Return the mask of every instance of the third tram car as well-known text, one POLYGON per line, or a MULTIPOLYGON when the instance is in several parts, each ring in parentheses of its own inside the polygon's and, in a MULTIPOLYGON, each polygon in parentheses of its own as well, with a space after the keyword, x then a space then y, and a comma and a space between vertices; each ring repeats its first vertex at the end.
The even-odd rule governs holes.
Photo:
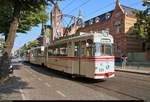
POLYGON ((30 60, 29 58, 30 63, 32 63, 46 66, 49 68, 68 73, 73 75, 77 75, 95 79, 103 79, 110 78, 115 76, 114 65, 113 46, 113 37, 107 32, 104 32, 100 33, 80 33, 80 35, 69 37, 57 40, 53 43, 49 45, 44 47, 44 46, 34 48, 30 50, 30 60))

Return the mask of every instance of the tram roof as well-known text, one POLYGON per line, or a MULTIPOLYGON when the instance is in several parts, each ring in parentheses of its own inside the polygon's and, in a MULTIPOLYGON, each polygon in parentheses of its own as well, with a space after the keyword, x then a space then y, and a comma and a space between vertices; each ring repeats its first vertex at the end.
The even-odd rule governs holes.
POLYGON ((103 37, 107 38, 105 37, 113 39, 112 34, 111 36, 108 32, 106 36, 106 32, 104 35, 104 32, 97 33, 99 32, 91 33, 81 32, 78 34, 74 34, 74 37, 73 35, 71 36, 66 37, 61 39, 59 39, 53 42, 56 43, 57 43, 70 40, 74 40, 84 38, 90 37, 89 38, 94 36, 97 37, 105 38, 103 37))
POLYGON ((40 49, 45 46, 36 46, 38 47, 34 47, 29 50, 32 50, 40 48, 40 49))

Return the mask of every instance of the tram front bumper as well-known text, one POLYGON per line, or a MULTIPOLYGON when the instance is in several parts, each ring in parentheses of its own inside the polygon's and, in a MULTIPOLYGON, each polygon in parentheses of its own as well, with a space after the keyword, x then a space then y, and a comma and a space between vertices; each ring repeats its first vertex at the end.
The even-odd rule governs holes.
POLYGON ((110 78, 115 76, 115 72, 106 72, 108 73, 103 73, 95 74, 95 77, 93 78, 98 79, 110 78))

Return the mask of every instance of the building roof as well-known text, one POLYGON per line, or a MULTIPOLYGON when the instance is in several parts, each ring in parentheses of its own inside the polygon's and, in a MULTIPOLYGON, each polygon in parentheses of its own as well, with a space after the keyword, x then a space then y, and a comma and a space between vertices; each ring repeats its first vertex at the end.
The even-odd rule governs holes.
POLYGON ((125 14, 126 12, 128 16, 134 16, 136 15, 132 12, 136 10, 136 9, 122 5, 121 6, 124 11, 125 14))
MULTIPOLYGON (((110 11, 105 13, 90 19, 84 22, 85 26, 88 25, 98 22, 103 22, 109 20, 112 16, 112 14, 114 10, 112 10, 110 11)), ((121 6, 121 7, 126 15, 126 12, 128 16, 133 17, 135 16, 133 12, 135 9, 136 11, 136 9, 122 5, 121 6)))
POLYGON ((90 19, 90 20, 85 21, 85 25, 89 25, 97 22, 102 22, 110 19, 114 10, 112 10, 110 11, 105 13, 90 19))

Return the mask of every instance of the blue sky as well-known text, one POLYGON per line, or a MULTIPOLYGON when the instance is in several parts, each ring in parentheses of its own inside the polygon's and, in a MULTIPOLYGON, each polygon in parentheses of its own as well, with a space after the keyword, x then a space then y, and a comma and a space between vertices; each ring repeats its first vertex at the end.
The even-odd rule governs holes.
MULTIPOLYGON (((59 3, 60 8, 64 14, 68 14, 76 16, 79 14, 79 10, 81 10, 83 17, 83 19, 84 21, 96 16, 102 14, 106 12, 114 9, 116 0, 64 0, 60 2, 59 3)), ((29 31, 25 34, 17 33, 17 36, 15 40, 14 46, 15 50, 16 48, 20 48, 22 46, 26 43, 32 40, 34 40, 40 35, 41 29, 41 25, 37 26, 39 27, 34 27, 29 31)), ((121 5, 123 5, 137 9, 141 10, 145 8, 142 5, 142 0, 120 0, 121 5)), ((50 12, 52 8, 53 7, 49 7, 47 11, 50 12)), ((47 24, 50 24, 50 21, 47 21, 47 24)))

